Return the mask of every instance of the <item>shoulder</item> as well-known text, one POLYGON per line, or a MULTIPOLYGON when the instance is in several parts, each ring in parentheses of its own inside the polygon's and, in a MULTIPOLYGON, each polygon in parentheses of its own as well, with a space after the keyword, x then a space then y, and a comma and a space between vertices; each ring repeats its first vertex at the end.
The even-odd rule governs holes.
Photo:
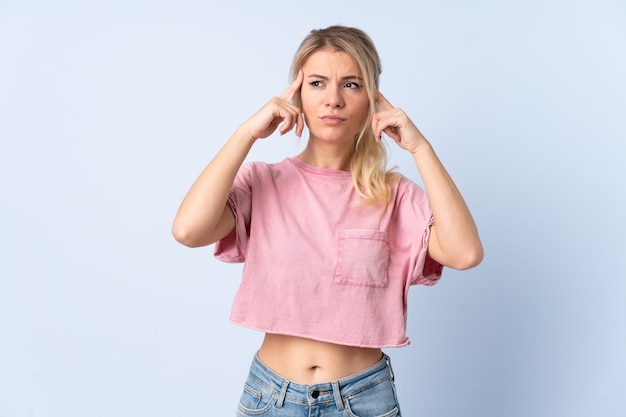
POLYGON ((411 179, 399 173, 391 185, 393 189, 393 196, 390 204, 396 212, 402 212, 407 211, 424 213, 422 214, 430 213, 430 205, 426 191, 417 183, 411 179))
POLYGON ((248 171, 255 171, 264 172, 262 171, 272 172, 281 171, 289 168, 290 164, 288 158, 278 162, 250 161, 246 162, 241 166, 241 170, 248 171))
POLYGON ((271 178, 288 169, 290 164, 287 163, 287 159, 276 163, 270 163, 262 161, 252 161, 246 162, 239 168, 238 176, 244 178, 249 181, 255 179, 260 179, 271 178))
POLYGON ((391 184, 396 192, 398 197, 401 198, 404 196, 409 195, 425 196, 425 192, 423 188, 414 181, 407 177, 402 174, 398 173, 396 177, 391 184))

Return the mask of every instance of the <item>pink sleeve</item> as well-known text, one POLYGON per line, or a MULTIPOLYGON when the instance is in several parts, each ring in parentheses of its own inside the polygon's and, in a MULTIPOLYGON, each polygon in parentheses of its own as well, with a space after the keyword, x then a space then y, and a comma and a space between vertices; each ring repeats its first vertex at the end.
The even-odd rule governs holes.
POLYGON ((403 233, 407 233, 410 237, 411 242, 408 246, 410 247, 408 256, 412 263, 409 267, 412 271, 409 279, 412 286, 418 284, 430 286, 436 284, 441 277, 443 270, 443 266, 428 256, 428 246, 430 234, 430 226, 434 224, 434 220, 426 192, 420 186, 405 178, 401 182, 401 190, 402 196, 400 200, 400 206, 397 214, 401 220, 401 229, 403 233), (419 234, 417 239, 413 233, 419 234))
POLYGON ((251 209, 251 188, 250 179, 251 165, 247 164, 242 166, 237 175, 227 200, 227 204, 233 213, 235 218, 235 227, 232 232, 220 240, 216 242, 214 249, 214 256, 223 262, 236 263, 244 262, 248 243, 251 209))
POLYGON ((432 259, 428 254, 428 245, 430 233, 430 226, 434 223, 434 219, 431 214, 430 220, 423 236, 423 244, 417 259, 417 264, 411 285, 415 285, 419 284, 423 285, 432 286, 438 282, 442 275, 443 269, 443 265, 432 259))

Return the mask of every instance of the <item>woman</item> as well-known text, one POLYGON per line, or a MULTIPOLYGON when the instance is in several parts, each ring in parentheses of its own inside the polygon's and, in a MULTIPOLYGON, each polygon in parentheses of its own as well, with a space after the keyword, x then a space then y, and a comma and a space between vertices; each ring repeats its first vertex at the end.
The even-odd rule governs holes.
POLYGON ((443 266, 464 270, 478 264, 484 254, 474 221, 462 197, 426 139, 401 109, 393 107, 377 89, 381 66, 375 47, 366 33, 354 28, 334 26, 312 31, 299 47, 292 65, 292 84, 280 97, 273 98, 238 129, 199 176, 184 199, 174 221, 173 234, 178 241, 192 248, 216 243, 215 256, 227 262, 245 262, 241 284, 234 301, 231 321, 266 333, 251 367, 238 410, 238 415, 301 416, 400 416, 392 370, 382 348, 405 346, 410 340, 405 336, 407 291, 411 284, 433 285, 440 277, 443 266), (305 149, 298 155, 275 164, 243 162, 256 140, 267 137, 277 130, 283 135, 294 129, 297 136, 302 136, 306 124, 309 134, 305 149), (401 175, 386 169, 386 151, 381 139, 383 131, 413 157, 425 185, 425 191, 401 175))

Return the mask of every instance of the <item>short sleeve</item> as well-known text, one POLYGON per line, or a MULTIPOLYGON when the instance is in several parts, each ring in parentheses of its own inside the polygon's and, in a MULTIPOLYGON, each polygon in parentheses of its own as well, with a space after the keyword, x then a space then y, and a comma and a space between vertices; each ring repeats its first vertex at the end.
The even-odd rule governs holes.
POLYGON ((413 278, 412 285, 422 284, 420 285, 432 286, 436 284, 442 276, 443 270, 443 265, 432 259, 428 254, 428 247, 430 232, 430 228, 434 223, 434 219, 431 214, 428 226, 424 232, 422 248, 418 257, 417 266, 413 278))
POLYGON ((428 248, 430 233, 430 228, 435 222, 426 192, 421 187, 404 177, 400 181, 398 189, 398 199, 395 214, 396 218, 399 223, 395 232, 404 244, 400 245, 405 250, 409 285, 415 285, 419 284, 430 286, 435 285, 442 276, 443 266, 428 256, 428 248))
POLYGON ((245 261, 245 255, 247 250, 250 227, 250 221, 252 200, 250 178, 251 164, 246 164, 241 167, 236 177, 226 203, 233 213, 235 218, 235 227, 231 233, 215 243, 214 256, 220 261, 232 263, 240 263, 245 261))

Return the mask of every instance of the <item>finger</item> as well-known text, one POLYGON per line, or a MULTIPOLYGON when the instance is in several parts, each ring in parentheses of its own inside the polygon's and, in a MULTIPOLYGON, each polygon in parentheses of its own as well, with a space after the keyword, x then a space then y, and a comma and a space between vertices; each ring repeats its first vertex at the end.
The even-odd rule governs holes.
POLYGON ((294 81, 289 87, 280 97, 282 99, 288 102, 290 102, 296 94, 300 89, 304 78, 304 74, 302 69, 300 69, 294 81))
POLYGON ((394 108, 394 107, 379 91, 376 98, 376 103, 379 104, 381 110, 389 110, 394 108))
POLYGON ((398 118, 394 113, 395 112, 386 111, 383 113, 377 113, 374 117, 372 121, 372 128, 376 141, 381 141, 383 132, 393 139, 397 141, 401 138, 400 137, 398 130, 401 122, 398 118))
POLYGON ((374 134, 375 140, 378 142, 380 142, 382 138, 382 130, 380 127, 380 120, 378 115, 376 113, 372 119, 372 130, 374 134))
POLYGON ((279 130, 280 135, 283 135, 289 131, 293 129, 294 123, 294 116, 291 112, 287 112, 283 117, 283 122, 279 130))
POLYGON ((283 121, 279 130, 280 134, 283 135, 288 132, 295 128, 295 132, 298 137, 301 137, 305 125, 303 116, 301 113, 290 108, 286 111, 282 117, 283 121))
POLYGON ((379 142, 382 140, 382 133, 388 128, 390 123, 389 119, 389 115, 387 110, 383 110, 376 113, 372 119, 372 129, 376 140, 379 142))
POLYGON ((299 137, 301 137, 304 129, 304 124, 305 126, 303 115, 300 113, 298 113, 296 124, 296 135, 299 137))

